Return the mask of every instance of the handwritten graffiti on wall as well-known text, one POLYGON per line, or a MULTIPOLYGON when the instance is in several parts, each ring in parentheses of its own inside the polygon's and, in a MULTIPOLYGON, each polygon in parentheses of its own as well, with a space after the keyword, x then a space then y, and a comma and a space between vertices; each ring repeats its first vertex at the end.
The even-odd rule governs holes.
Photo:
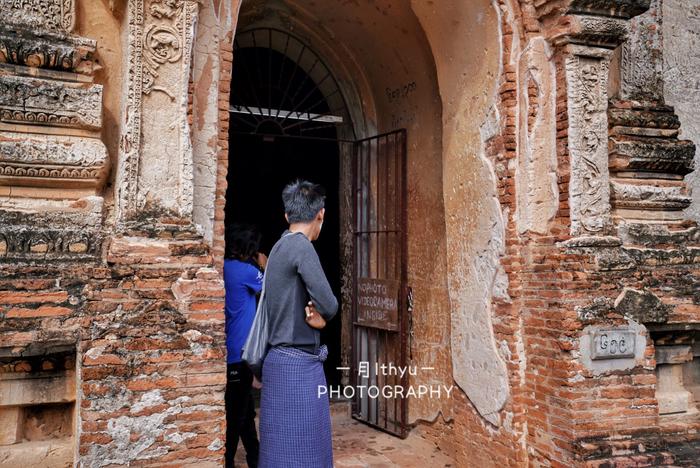
POLYGON ((390 103, 395 103, 402 100, 406 99, 416 92, 417 88, 417 85, 415 81, 411 81, 400 86, 393 88, 386 87, 385 91, 387 98, 390 103))

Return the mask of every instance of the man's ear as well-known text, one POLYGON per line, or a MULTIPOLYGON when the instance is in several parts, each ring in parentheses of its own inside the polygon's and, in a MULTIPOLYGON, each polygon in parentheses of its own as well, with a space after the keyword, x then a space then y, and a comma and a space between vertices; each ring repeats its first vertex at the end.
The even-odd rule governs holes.
POLYGON ((317 220, 319 221, 323 221, 325 214, 325 208, 323 208, 318 212, 317 216, 317 220))
POLYGON ((289 222, 289 218, 287 213, 285 213, 285 219, 287 222, 288 224, 289 222))

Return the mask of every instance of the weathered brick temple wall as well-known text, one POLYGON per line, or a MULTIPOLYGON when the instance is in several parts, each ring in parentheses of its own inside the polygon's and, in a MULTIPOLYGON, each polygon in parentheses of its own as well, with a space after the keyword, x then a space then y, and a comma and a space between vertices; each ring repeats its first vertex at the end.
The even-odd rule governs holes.
POLYGON ((493 294, 493 330, 508 369, 511 396, 500 411, 500 425, 485 424, 477 409, 466 399, 456 402, 454 423, 426 430, 433 437, 444 440, 452 430, 469 436, 452 438, 454 454, 463 466, 625 466, 694 465, 700 452, 697 384, 699 301, 699 229, 682 214, 692 201, 682 178, 693 171, 694 144, 678 137, 679 127, 696 123, 679 120, 652 82, 635 74, 654 67, 642 53, 663 61, 658 13, 660 2, 652 2, 651 11, 631 20, 648 9, 650 2, 503 2, 499 2, 503 59, 497 102, 502 121, 498 132, 484 142, 484 150, 494 163, 500 204, 507 217, 506 244, 500 262, 508 276, 504 295, 493 294), (628 357, 616 359, 607 340, 614 336, 616 347, 623 338, 628 357), (630 92, 634 82, 649 91, 643 98, 630 92))
POLYGON ((18 2, 0 1, 0 184, 3 205, 0 214, 0 362, 0 426, 0 463, 7 466, 62 466, 75 460, 85 467, 137 465, 174 462, 196 466, 219 466, 223 457, 225 361, 223 342, 223 285, 208 244, 192 225, 193 185, 187 87, 197 2, 90 2, 54 1, 18 2), (38 421, 66 418, 60 429, 37 431, 38 421))
POLYGON ((80 466, 221 466, 224 443, 224 361, 222 257, 226 177, 229 154, 229 97, 235 32, 257 24, 296 32, 324 56, 342 84, 358 138, 406 126, 409 145, 409 281, 416 292, 410 364, 436 367, 431 377, 419 376, 412 382, 457 385, 451 400, 408 402, 412 436, 427 437, 456 459, 456 466, 692 466, 700 455, 700 230, 695 223, 700 192, 695 166, 698 131, 697 54, 687 37, 696 37, 697 0, 514 0, 338 2, 287 1, 165 0, 0 0, 0 464, 75 462, 80 466), (387 99, 387 90, 409 81, 415 90, 398 101, 387 99))

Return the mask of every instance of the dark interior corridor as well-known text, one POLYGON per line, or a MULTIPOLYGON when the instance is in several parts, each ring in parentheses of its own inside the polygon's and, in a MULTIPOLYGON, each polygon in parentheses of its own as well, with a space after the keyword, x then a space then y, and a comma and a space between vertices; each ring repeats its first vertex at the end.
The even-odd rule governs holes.
MULTIPOLYGON (((263 238, 261 248, 267 255, 287 226, 284 215, 281 193, 285 185, 298 178, 307 179, 324 186, 327 192, 325 220, 320 238, 314 243, 322 264, 336 297, 340 298, 339 203, 339 174, 338 143, 333 141, 240 134, 233 134, 231 139, 226 210, 226 224, 240 222, 252 224, 261 231, 263 238)), ((329 347, 329 357, 325 364, 328 384, 339 384, 339 376, 336 367, 340 365, 340 342, 342 311, 342 303, 339 313, 322 332, 322 342, 329 347)))

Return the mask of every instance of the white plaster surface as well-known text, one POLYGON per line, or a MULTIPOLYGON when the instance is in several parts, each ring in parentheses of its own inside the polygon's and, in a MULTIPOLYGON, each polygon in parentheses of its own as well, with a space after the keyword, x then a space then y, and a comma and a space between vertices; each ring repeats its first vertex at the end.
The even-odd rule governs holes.
POLYGON ((519 232, 531 231, 542 234, 547 232, 548 222, 555 216, 558 206, 558 197, 556 147, 555 77, 554 66, 550 61, 551 53, 544 39, 540 37, 531 40, 521 56, 518 69, 519 102, 518 111, 518 160, 516 168, 516 185, 517 203, 515 216, 519 232), (536 96, 529 96, 528 87, 532 84, 536 89, 536 96), (531 112, 535 114, 531 119, 531 112))
POLYGON ((217 180, 217 141, 219 125, 218 102, 220 71, 220 57, 218 52, 220 45, 220 27, 213 1, 209 0, 201 3, 197 28, 197 39, 194 44, 193 61, 193 80, 195 87, 193 98, 192 144, 193 150, 193 214, 194 222, 201 227, 206 240, 211 242, 213 236, 215 192, 217 180))
POLYGON ((451 310, 451 344, 453 377, 480 414, 496 426, 502 422, 500 413, 510 393, 506 365, 496 345, 492 325, 492 300, 495 290, 503 287, 498 281, 499 261, 504 249, 505 225, 496 191, 496 176, 494 167, 485 150, 486 142, 501 125, 500 117, 494 112, 496 77, 499 71, 500 43, 498 10, 489 1, 446 2, 440 11, 414 2, 413 6, 422 22, 435 57, 443 107, 443 190, 446 214, 448 280, 451 310), (456 25, 449 22, 453 18, 470 18, 474 20, 456 25), (444 35, 445 24, 458 28, 450 35, 444 35), (467 76, 465 69, 473 70, 474 62, 482 66, 467 76), (466 48, 465 44, 480 45, 466 48))

